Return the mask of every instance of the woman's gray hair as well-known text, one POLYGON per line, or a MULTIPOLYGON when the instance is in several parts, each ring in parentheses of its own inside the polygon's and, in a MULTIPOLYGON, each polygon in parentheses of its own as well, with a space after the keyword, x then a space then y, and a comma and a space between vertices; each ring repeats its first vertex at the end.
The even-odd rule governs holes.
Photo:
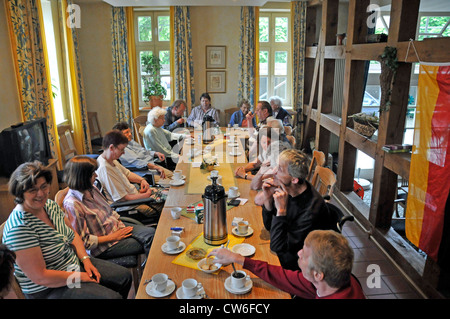
POLYGON ((166 116, 164 115, 168 112, 166 110, 159 107, 155 107, 149 111, 147 118, 148 122, 153 125, 156 119, 157 119, 161 116, 166 116))
POLYGON ((282 121, 279 119, 269 119, 271 120, 267 120, 267 124, 269 127, 278 129, 279 131, 278 130, 279 135, 281 135, 285 133, 284 127, 282 121))
POLYGON ((271 98, 270 96, 269 103, 273 104, 272 103, 272 102, 280 107, 282 106, 282 101, 280 97, 276 96, 272 96, 271 98))

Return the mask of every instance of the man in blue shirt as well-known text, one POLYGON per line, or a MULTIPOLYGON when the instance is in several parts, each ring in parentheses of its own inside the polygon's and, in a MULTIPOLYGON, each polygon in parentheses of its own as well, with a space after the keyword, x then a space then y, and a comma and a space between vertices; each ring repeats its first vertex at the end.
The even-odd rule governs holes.
POLYGON ((112 128, 120 131, 127 137, 129 141, 127 146, 124 150, 124 154, 120 158, 122 165, 126 167, 133 166, 137 168, 147 168, 158 172, 159 176, 155 176, 155 182, 157 182, 161 179, 171 178, 173 176, 173 172, 164 168, 161 166, 154 163, 155 157, 157 157, 162 163, 165 159, 165 155, 159 152, 148 150, 141 146, 140 144, 133 140, 131 130, 126 122, 119 122, 112 128))

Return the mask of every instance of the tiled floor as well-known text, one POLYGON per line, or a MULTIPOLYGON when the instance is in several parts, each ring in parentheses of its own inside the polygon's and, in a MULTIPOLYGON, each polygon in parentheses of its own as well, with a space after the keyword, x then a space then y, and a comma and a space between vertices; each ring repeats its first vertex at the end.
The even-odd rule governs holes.
POLYGON ((378 247, 359 226, 356 221, 352 222, 346 222, 343 229, 343 234, 349 241, 354 251, 354 260, 353 273, 359 280, 363 288, 366 297, 370 299, 423 299, 422 295, 414 288, 396 267, 390 261, 378 247))

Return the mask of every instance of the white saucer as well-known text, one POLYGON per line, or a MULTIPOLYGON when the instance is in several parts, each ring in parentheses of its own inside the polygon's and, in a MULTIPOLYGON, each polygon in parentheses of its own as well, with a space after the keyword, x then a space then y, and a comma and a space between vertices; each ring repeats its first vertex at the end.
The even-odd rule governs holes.
POLYGON ((183 288, 181 287, 177 289, 176 294, 177 298, 180 299, 202 299, 202 297, 199 293, 201 289, 200 288, 196 295, 192 296, 193 297, 188 297, 184 295, 183 288))
POLYGON ((178 248, 174 249, 169 249, 166 241, 161 247, 162 251, 167 254, 177 254, 181 252, 186 248, 186 244, 181 241, 180 242, 178 248))
POLYGON ((248 230, 246 234, 242 234, 238 232, 237 227, 235 227, 232 229, 232 233, 237 236, 244 237, 245 237, 249 236, 253 234, 253 230, 249 225, 248 230))
POLYGON ((227 194, 228 198, 232 199, 240 197, 240 192, 238 191, 236 195, 236 196, 231 197, 229 196, 228 196, 228 192, 225 193, 227 194))
POLYGON ((172 186, 180 186, 184 184, 185 182, 185 180, 171 180, 169 184, 172 186))
MULTIPOLYGON (((185 180, 186 176, 184 175, 182 175, 181 178, 181 180, 185 180)), ((172 177, 171 180, 174 181, 176 180, 172 177)))
POLYGON ((229 155, 233 156, 237 156, 242 155, 242 151, 241 153, 240 151, 236 153, 230 152, 229 151, 229 155))
POLYGON ((146 289, 145 289, 147 294, 153 297, 164 297, 169 295, 175 290, 176 286, 174 282, 172 280, 168 279, 167 285, 165 291, 160 292, 155 289, 155 284, 152 282, 148 283, 146 289))
POLYGON ((253 283, 251 279, 246 280, 244 287, 240 289, 233 288, 231 285, 231 276, 229 276, 225 281, 224 285, 226 290, 231 293, 236 294, 244 294, 248 292, 252 289, 253 283))
POLYGON ((236 142, 229 142, 228 145, 230 147, 237 147, 240 145, 236 142))
POLYGON ((249 244, 244 243, 240 244, 235 244, 237 245, 233 246, 232 251, 241 255, 242 256, 246 257, 250 256, 254 254, 256 250, 254 246, 253 246, 249 244))

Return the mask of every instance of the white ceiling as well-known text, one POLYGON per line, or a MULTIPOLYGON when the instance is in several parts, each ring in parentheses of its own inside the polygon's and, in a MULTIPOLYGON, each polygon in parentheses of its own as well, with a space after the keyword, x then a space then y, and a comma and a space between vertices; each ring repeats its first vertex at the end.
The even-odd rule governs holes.
MULTIPOLYGON (((113 6, 181 6, 185 5, 194 6, 263 6, 268 0, 102 0, 105 2, 113 6)), ((290 0, 270 0, 271 2, 290 2, 290 0)))

